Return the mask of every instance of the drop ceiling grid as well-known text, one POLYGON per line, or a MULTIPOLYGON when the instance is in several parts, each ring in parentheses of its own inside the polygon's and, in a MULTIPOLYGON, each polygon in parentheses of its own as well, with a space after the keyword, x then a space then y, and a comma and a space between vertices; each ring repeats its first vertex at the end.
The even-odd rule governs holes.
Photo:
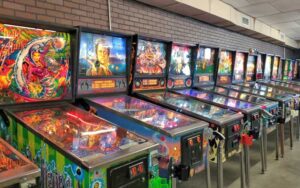
POLYGON ((283 32, 288 36, 296 40, 300 40, 300 0, 221 0, 224 2, 234 7, 238 10, 246 14, 256 18, 261 21, 283 32))

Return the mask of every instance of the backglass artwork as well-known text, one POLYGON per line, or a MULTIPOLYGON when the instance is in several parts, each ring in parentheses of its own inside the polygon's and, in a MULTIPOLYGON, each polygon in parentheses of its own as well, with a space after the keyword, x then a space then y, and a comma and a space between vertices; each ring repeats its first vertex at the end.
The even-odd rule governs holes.
POLYGON ((140 39, 138 41, 137 55, 136 62, 136 67, 135 67, 137 76, 138 75, 163 75, 165 72, 167 60, 166 62, 166 44, 161 42, 148 41, 140 39))
POLYGON ((255 57, 253 55, 249 55, 248 58, 246 68, 246 81, 252 81, 254 79, 253 76, 255 72, 255 57))
POLYGON ((243 79, 245 67, 246 54, 241 52, 237 52, 236 54, 234 66, 233 77, 233 81, 242 81, 244 78, 243 79))
POLYGON ((263 70, 262 59, 262 55, 260 54, 258 54, 257 58, 256 73, 256 79, 262 79, 263 77, 263 70))
POLYGON ((66 33, 18 26, 0 24, 0 104, 8 104, 63 99, 71 96, 71 77, 70 64, 71 48, 70 44, 71 38, 70 34, 66 33))
POLYGON ((192 51, 190 47, 175 45, 173 45, 172 48, 171 58, 171 62, 170 67, 169 74, 174 75, 179 75, 190 76, 191 72, 191 67, 190 69, 192 51))
POLYGON ((280 61, 279 57, 274 57, 273 65, 272 70, 272 79, 277 79, 278 70, 279 62, 280 61))
POLYGON ((230 51, 226 51, 222 50, 221 53, 220 57, 220 61, 218 69, 218 73, 221 74, 231 74, 232 72, 233 55, 234 54, 230 51))
POLYGON ((120 76, 125 75, 126 71, 126 39, 124 38, 104 35, 91 33, 87 33, 83 32, 81 35, 80 42, 79 67, 79 76, 96 76, 100 77, 111 76, 120 76))
POLYGON ((195 67, 195 74, 213 74, 214 70, 214 59, 216 51, 215 49, 209 48, 199 48, 197 54, 196 62, 195 67))
POLYGON ((272 57, 268 55, 267 54, 266 58, 264 72, 264 78, 266 79, 270 79, 271 71, 271 65, 272 57))

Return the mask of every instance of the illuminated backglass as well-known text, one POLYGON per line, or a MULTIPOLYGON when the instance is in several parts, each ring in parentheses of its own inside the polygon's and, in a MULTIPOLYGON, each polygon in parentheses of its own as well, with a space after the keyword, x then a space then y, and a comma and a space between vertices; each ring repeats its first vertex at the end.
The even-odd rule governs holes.
POLYGON ((0 105, 20 103, 45 101, 54 100, 71 99, 71 67, 70 63, 71 51, 71 37, 70 33, 52 31, 25 27, 1 24, 0 25, 0 105))
MULTIPOLYGON (((143 90, 158 89, 162 89, 166 87, 166 83, 165 79, 167 60, 167 45, 165 42, 161 42, 141 39, 137 39, 136 55, 135 62, 135 66, 133 86, 133 90, 143 90)), ((181 71, 183 70, 178 70, 181 71)))
POLYGON ((264 67, 264 79, 269 80, 270 80, 271 72, 271 66, 272 58, 269 54, 268 56, 267 54, 264 67))
POLYGON ((218 75, 217 82, 220 84, 227 84, 231 83, 232 66, 233 64, 233 52, 231 51, 226 50, 222 50, 220 54, 220 58, 218 68, 218 75))
POLYGON ((126 74, 126 67, 127 55, 126 49, 127 43, 127 39, 124 37, 111 36, 102 34, 83 32, 81 32, 80 36, 78 76, 79 77, 77 85, 78 95, 91 94, 101 93, 105 92, 124 91, 127 89, 126 74))
POLYGON ((194 85, 207 85, 214 84, 214 63, 216 62, 216 58, 218 54, 218 50, 214 48, 203 47, 199 47, 197 50, 197 54, 196 59, 194 70, 194 85))
POLYGON ((242 81, 244 80, 243 76, 244 78, 245 63, 247 56, 247 54, 242 52, 237 52, 236 54, 234 67, 233 74, 233 81, 242 81))
POLYGON ((188 46, 182 46, 174 44, 172 45, 171 60, 169 70, 168 83, 167 85, 169 89, 173 88, 177 88, 190 87, 192 83, 191 78, 191 70, 192 52, 192 48, 188 46))
POLYGON ((249 55, 248 57, 246 69, 246 81, 253 81, 255 80, 254 75, 255 77, 255 66, 257 57, 252 55, 249 55))
POLYGON ((280 60, 281 59, 277 56, 276 55, 273 59, 272 72, 272 79, 277 79, 278 72, 278 68, 280 60))
POLYGON ((298 76, 298 60, 295 60, 293 64, 293 78, 297 78, 298 76))
POLYGON ((288 71, 289 61, 287 58, 284 63, 283 79, 286 80, 288 79, 288 71))
POLYGON ((278 69, 277 79, 282 79, 283 74, 283 70, 282 67, 283 69, 284 60, 280 60, 279 62, 278 69))
POLYGON ((260 54, 257 55, 256 71, 256 78, 257 80, 262 79, 263 79, 263 70, 262 59, 262 55, 260 54))

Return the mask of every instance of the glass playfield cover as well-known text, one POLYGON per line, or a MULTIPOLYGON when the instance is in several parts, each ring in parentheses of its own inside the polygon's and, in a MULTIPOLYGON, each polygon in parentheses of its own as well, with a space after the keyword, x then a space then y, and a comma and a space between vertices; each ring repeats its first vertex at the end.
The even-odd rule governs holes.
POLYGON ((174 129, 191 125, 197 123, 197 120, 181 114, 161 107, 157 105, 129 96, 124 95, 122 96, 109 97, 101 98, 96 98, 90 99, 94 102, 115 110, 121 113, 143 122, 149 125, 162 129, 166 131, 174 129))
POLYGON ((234 114, 236 113, 230 110, 221 108, 213 105, 207 104, 192 98, 183 96, 175 93, 167 92, 163 93, 161 92, 147 92, 149 93, 144 93, 144 95, 160 102, 164 102, 166 103, 191 112, 207 118, 212 119, 226 118, 234 114))
MULTIPOLYGON (((248 108, 253 107, 253 104, 247 102, 235 100, 236 99, 230 99, 226 97, 217 94, 211 93, 208 94, 211 95, 212 101, 222 105, 226 105, 231 107, 240 109, 244 109, 248 108)), ((177 92, 185 95, 195 97, 201 99, 210 100, 207 98, 203 98, 201 94, 204 92, 198 90, 192 89, 185 89, 183 90, 178 90, 177 92)))
POLYGON ((58 107, 48 107, 31 110, 21 111, 14 111, 13 115, 35 131, 67 152, 81 158, 94 155, 103 156, 146 142, 146 140, 134 134, 112 124, 85 111, 70 105, 62 105, 58 107))

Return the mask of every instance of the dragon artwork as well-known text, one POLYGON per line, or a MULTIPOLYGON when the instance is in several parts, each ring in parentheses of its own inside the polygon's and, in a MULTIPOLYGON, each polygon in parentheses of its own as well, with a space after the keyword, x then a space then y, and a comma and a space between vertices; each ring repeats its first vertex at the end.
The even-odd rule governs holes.
POLYGON ((70 48, 70 35, 67 33, 63 33, 52 31, 30 28, 0 24, 0 104, 15 103, 31 102, 62 99, 70 94, 70 72, 69 68, 70 48))

